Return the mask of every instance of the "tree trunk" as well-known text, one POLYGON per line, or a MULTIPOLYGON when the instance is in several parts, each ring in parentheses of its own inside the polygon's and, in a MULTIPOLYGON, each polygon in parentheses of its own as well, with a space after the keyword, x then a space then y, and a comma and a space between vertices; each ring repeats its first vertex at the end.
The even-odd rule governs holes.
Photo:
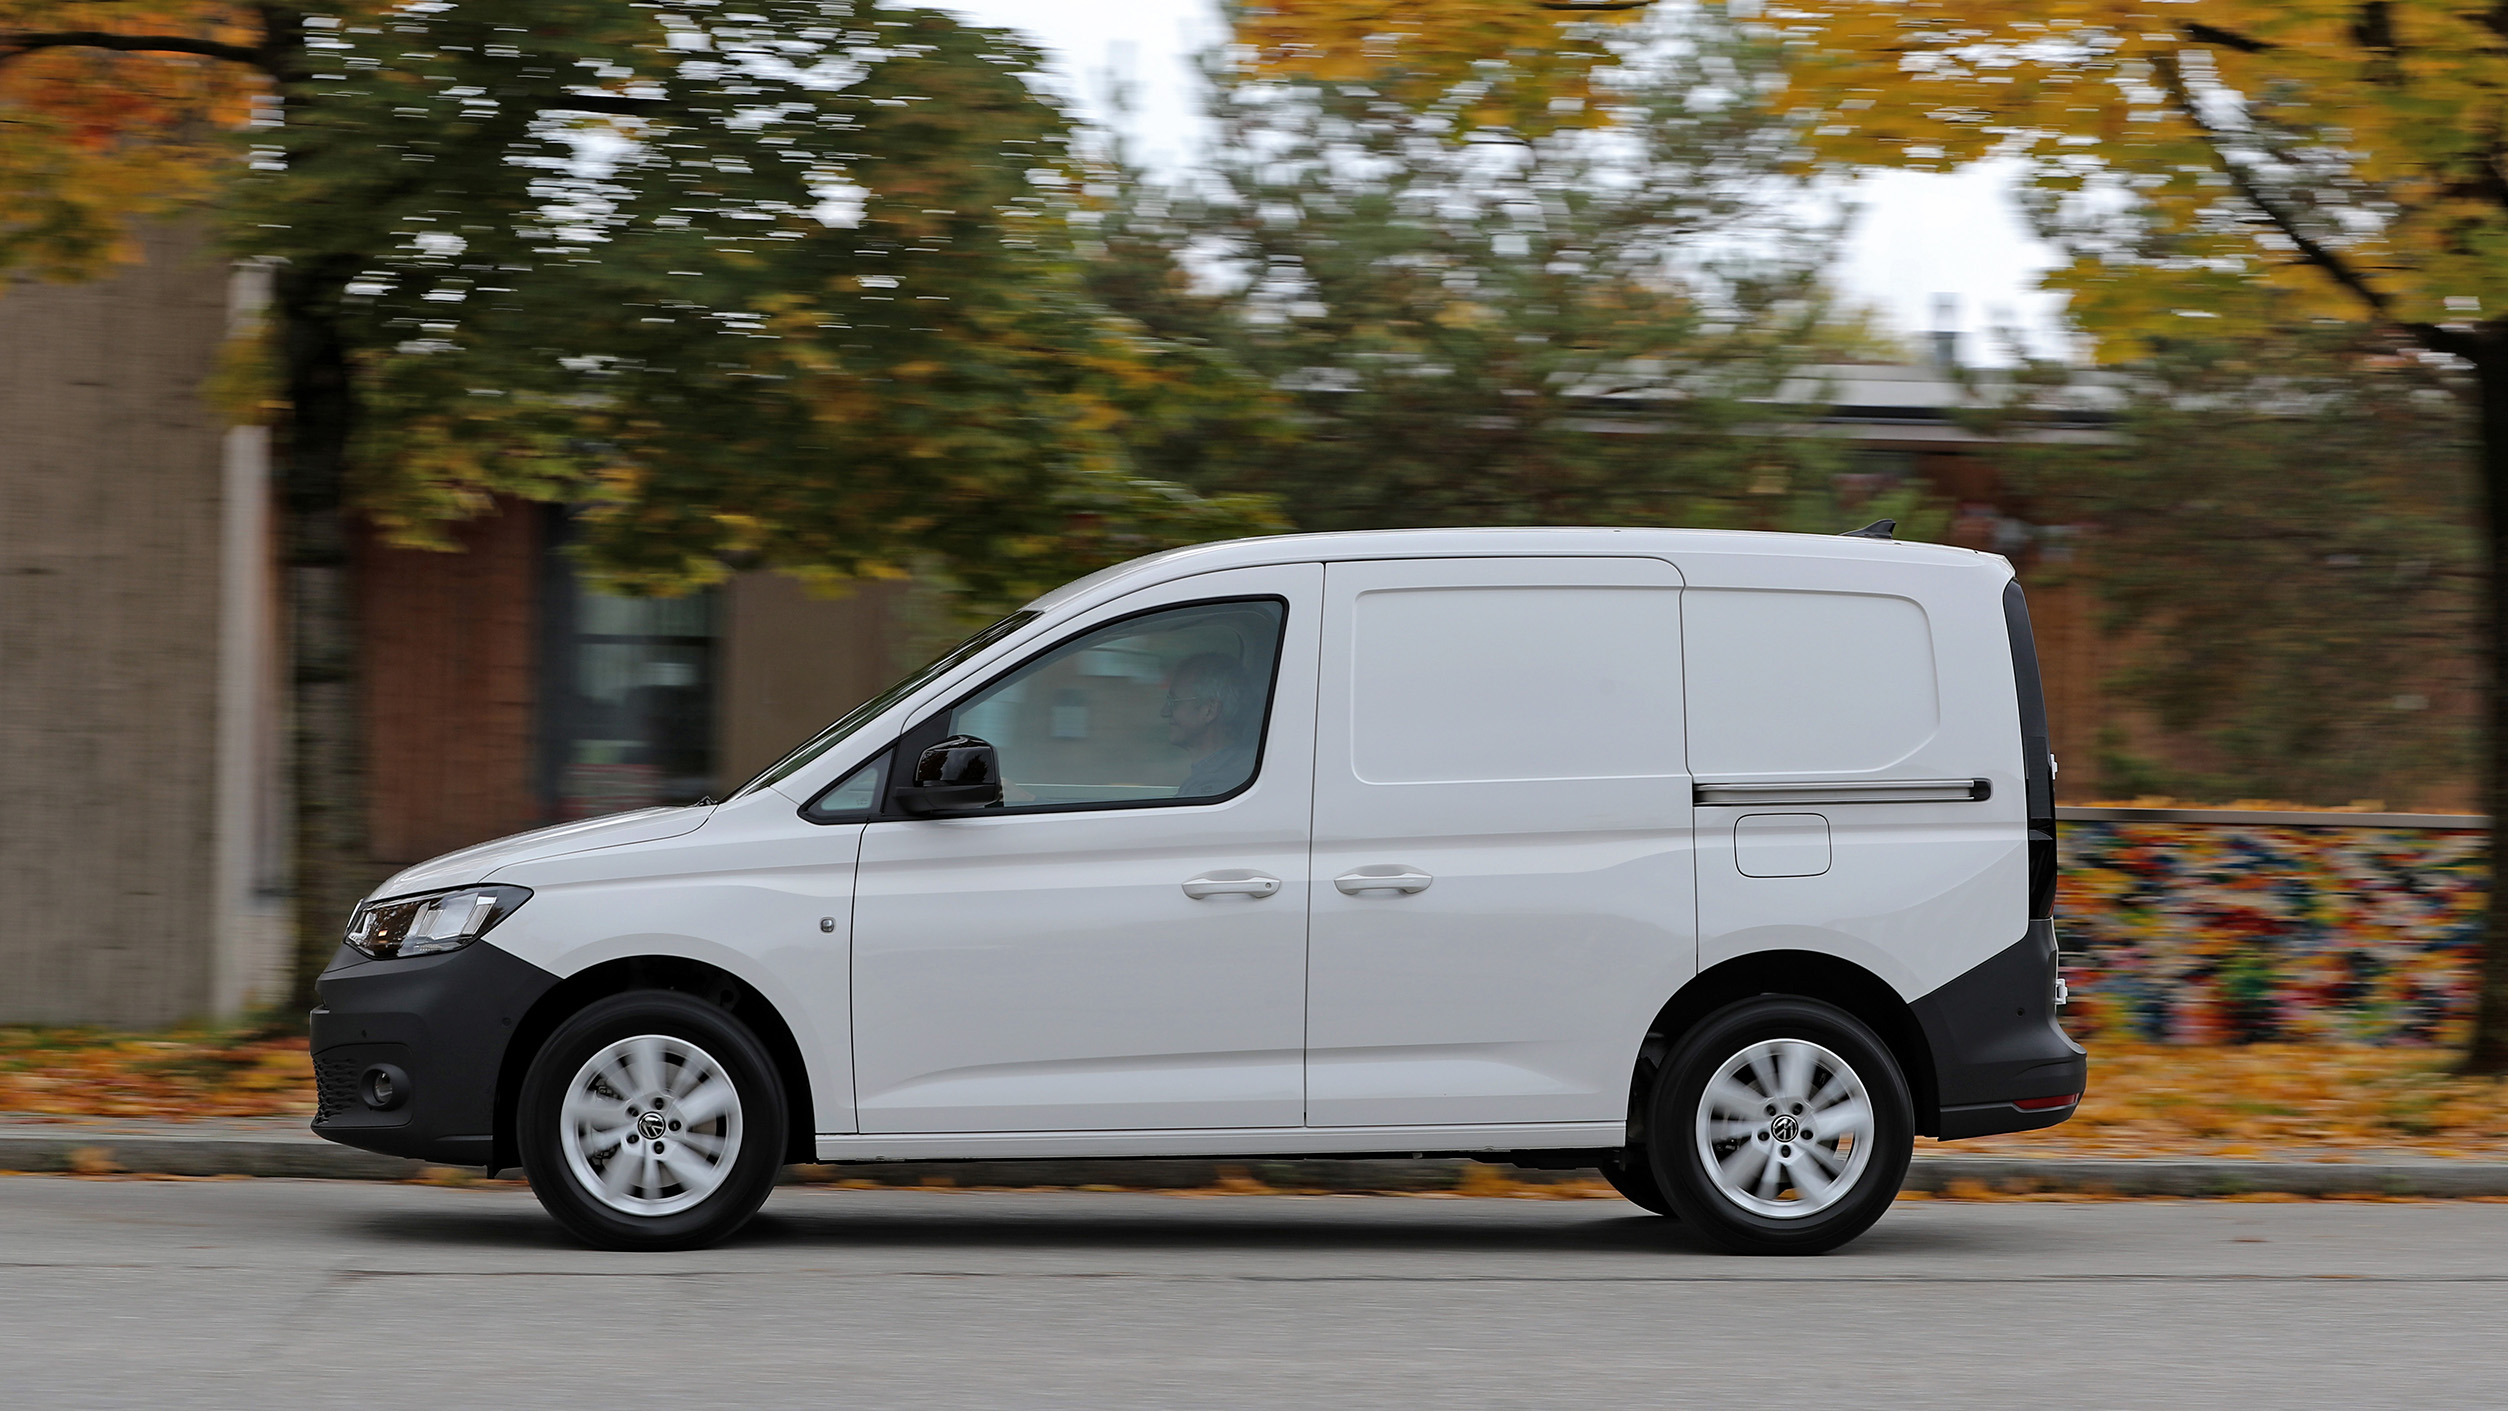
POLYGON ((280 471, 291 654, 291 753, 294 811, 295 1006, 311 1007, 314 979, 333 954, 351 909, 375 881, 367 833, 361 710, 362 656, 345 489, 347 454, 356 411, 339 301, 353 270, 334 260, 280 270, 275 292, 290 413, 280 471))
POLYGON ((2478 395, 2478 463, 2487 583, 2483 642, 2488 652, 2484 750, 2486 764, 2483 797, 2492 824, 2488 844, 2491 872, 2484 938, 2479 954, 2473 1037, 2462 1070, 2479 1074, 2508 1074, 2508 890, 2499 883, 2500 831, 2508 816, 2508 324, 2492 323, 2449 349, 2473 363, 2478 395))

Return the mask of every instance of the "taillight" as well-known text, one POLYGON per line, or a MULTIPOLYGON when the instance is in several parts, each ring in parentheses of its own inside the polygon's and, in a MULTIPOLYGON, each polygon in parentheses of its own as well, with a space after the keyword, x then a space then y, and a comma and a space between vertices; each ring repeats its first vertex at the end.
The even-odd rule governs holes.
POLYGON ((2017 1110, 2034 1112, 2058 1109, 2072 1106, 2078 1103, 2083 1094, 2076 1093, 2060 1096, 2015 1100, 2012 1104, 2017 1110))

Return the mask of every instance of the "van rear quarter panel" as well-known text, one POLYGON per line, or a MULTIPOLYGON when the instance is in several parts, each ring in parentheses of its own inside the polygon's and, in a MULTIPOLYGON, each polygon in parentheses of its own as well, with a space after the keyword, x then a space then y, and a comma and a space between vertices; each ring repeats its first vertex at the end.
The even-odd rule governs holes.
POLYGON ((1803 950, 1833 955, 1872 971, 1912 1001, 2017 942, 2027 929, 2026 815, 2015 682, 1999 596, 2011 573, 2001 558, 1907 544, 1905 559, 1691 550, 1672 554, 1689 586, 1684 598, 1690 757, 1699 783, 1986 780, 1990 796, 1974 801, 1786 805, 1785 812, 1825 817, 1831 841, 1831 866, 1815 876, 1748 876, 1736 855, 1736 825, 1772 805, 1702 806, 1696 812, 1701 969, 1760 951, 1803 950))

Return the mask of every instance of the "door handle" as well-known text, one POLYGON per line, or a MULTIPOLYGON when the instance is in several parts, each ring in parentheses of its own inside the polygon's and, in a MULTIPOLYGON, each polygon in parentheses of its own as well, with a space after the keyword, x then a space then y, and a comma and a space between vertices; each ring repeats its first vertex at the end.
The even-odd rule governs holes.
POLYGON ((1369 891, 1390 890, 1411 895, 1426 890, 1434 880, 1431 875, 1403 865, 1376 865, 1358 869, 1334 878, 1334 886, 1344 894, 1355 896, 1369 891))
POLYGON ((1226 870, 1208 873, 1183 882, 1182 887, 1187 897, 1198 900, 1227 895, 1242 895, 1257 899, 1268 897, 1278 892, 1283 883, 1277 878, 1244 870, 1226 870))

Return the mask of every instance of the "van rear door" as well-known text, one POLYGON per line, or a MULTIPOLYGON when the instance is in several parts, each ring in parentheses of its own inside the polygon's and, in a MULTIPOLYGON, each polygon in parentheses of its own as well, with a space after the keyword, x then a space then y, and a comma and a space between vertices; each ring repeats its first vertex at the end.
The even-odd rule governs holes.
POLYGON ((1307 1118, 1322 1127, 1625 1120, 1632 1066, 1652 1015, 1696 968, 1691 803, 1682 724, 1679 573, 1657 558, 1514 558, 1340 562, 1327 566, 1317 738, 1308 997, 1307 1118))

